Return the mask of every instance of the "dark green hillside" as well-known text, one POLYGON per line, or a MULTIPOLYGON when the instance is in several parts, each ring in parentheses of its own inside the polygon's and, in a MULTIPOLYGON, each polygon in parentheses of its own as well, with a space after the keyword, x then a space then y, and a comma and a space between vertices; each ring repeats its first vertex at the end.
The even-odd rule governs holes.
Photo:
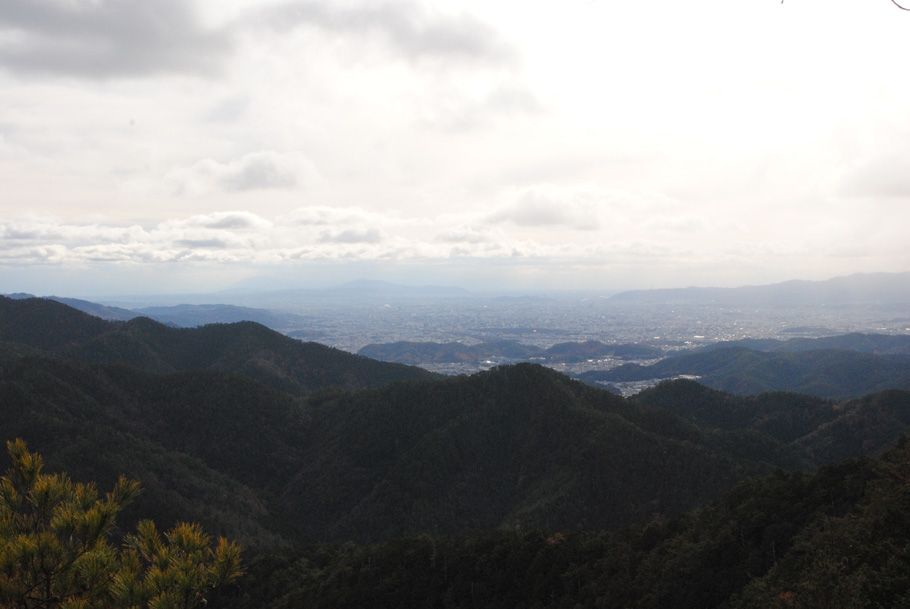
MULTIPOLYGON (((910 426, 910 392, 892 390, 842 402, 780 392, 738 397, 689 381, 668 382, 627 400, 535 365, 505 366, 469 377, 441 379, 412 368, 385 364, 315 345, 296 342, 253 323, 176 330, 146 319, 107 324, 52 302, 25 299, 14 308, 0 300, 0 426, 6 438, 23 437, 55 468, 108 486, 120 472, 141 480, 146 490, 125 520, 151 516, 165 526, 180 520, 199 521, 208 530, 242 540, 258 558, 232 607, 584 607, 752 609, 758 607, 902 607, 908 602, 910 447, 905 444, 881 458, 848 462, 808 475, 811 466, 884 451, 910 426), (777 470, 770 478, 748 478, 777 470)), ((707 379, 751 370, 756 383, 807 383, 806 370, 818 374, 811 383, 879 383, 901 359, 847 352, 766 353, 734 350, 701 354, 707 379)))
POLYGON ((505 609, 531 607, 570 609, 581 607, 623 607, 629 609, 717 609, 816 608, 872 609, 909 606, 910 592, 910 444, 905 443, 878 460, 860 460, 825 468, 814 474, 779 474, 742 483, 720 500, 675 520, 662 519, 616 532, 501 532, 452 537, 417 536, 366 546, 348 544, 306 547, 297 553, 256 560, 239 596, 223 606, 245 609, 264 606, 275 607, 474 608, 505 609))
POLYGON ((585 386, 547 369, 528 365, 501 368, 474 377, 406 384, 354 394, 321 394, 305 403, 240 376, 212 371, 152 374, 121 366, 94 367, 53 359, 25 357, 0 364, 0 426, 9 437, 24 437, 55 466, 65 466, 77 476, 104 481, 122 471, 144 481, 150 492, 139 508, 164 523, 182 513, 210 528, 261 543, 275 531, 311 539, 380 539, 404 533, 522 527, 573 528, 616 527, 656 513, 678 513, 728 489, 739 476, 775 459, 773 447, 747 458, 724 449, 715 432, 705 435, 672 415, 644 413, 617 397, 585 386))
POLYGON ((701 430, 720 429, 733 433, 752 432, 781 443, 791 455, 801 455, 804 466, 818 466, 866 455, 876 455, 893 445, 899 437, 910 429, 910 391, 889 390, 848 401, 835 402, 798 394, 782 393, 767 393, 756 396, 736 396, 713 390, 692 381, 678 380, 663 383, 634 397, 631 401, 643 407, 671 413, 695 425, 701 430))
POLYGON ((50 467, 65 469, 75 477, 109 483, 122 472, 141 481, 146 489, 133 512, 167 523, 190 519, 204 523, 210 530, 229 533, 250 543, 276 542, 267 504, 275 485, 288 478, 296 466, 297 453, 293 443, 301 424, 300 408, 293 400, 242 378, 214 373, 196 373, 166 376, 150 375, 120 368, 96 369, 55 360, 24 358, 0 367, 0 425, 6 438, 23 437, 43 453, 50 467))
POLYGON ((826 518, 817 517, 793 538, 792 549, 780 558, 763 577, 753 579, 733 603, 733 609, 783 608, 810 609, 821 606, 860 609, 886 607, 901 608, 910 606, 910 482, 910 444, 905 439, 899 448, 874 461, 865 464, 867 480, 862 495, 849 511, 826 518))
POLYGON ((820 426, 833 420, 841 414, 840 409, 831 401, 799 394, 777 392, 760 394, 756 396, 736 396, 709 388, 694 381, 686 380, 677 380, 662 383, 633 397, 632 402, 668 411, 702 428, 717 428, 731 431, 738 430, 754 430, 786 444, 810 433, 820 426))
POLYGON ((910 426, 910 392, 893 390, 867 396, 838 405, 838 417, 818 427, 797 441, 797 448, 817 463, 830 463, 861 455, 873 455, 879 453, 883 447, 893 444, 910 426))
POLYGON ((855 333, 850 334, 819 338, 797 338, 786 341, 774 350, 790 352, 829 349, 848 350, 885 355, 905 355, 910 354, 910 335, 890 335, 855 333))
POLYGON ((426 532, 453 533, 481 529, 611 529, 659 514, 676 514, 705 502, 731 486, 741 476, 780 467, 795 468, 883 448, 906 424, 898 391, 865 400, 879 409, 839 406, 812 398, 780 394, 741 399, 685 382, 665 384, 631 402, 578 383, 548 369, 531 365, 504 367, 470 377, 397 385, 353 394, 323 393, 302 401, 241 376, 208 370, 153 374, 122 366, 92 367, 59 359, 11 358, 0 365, 0 424, 9 437, 23 436, 61 467, 74 458, 76 474, 104 480, 121 470, 149 482, 156 504, 142 506, 164 521, 183 511, 210 528, 262 541, 274 531, 300 539, 379 539, 426 532), (826 435, 844 427, 859 438, 837 454, 823 451, 826 435), (887 406, 889 426, 871 426, 887 406))
POLYGON ((98 318, 52 300, 36 298, 14 299, 0 296, 0 341, 21 344, 40 349, 56 349, 83 342, 106 332, 112 328, 111 324, 98 318))
POLYGON ((903 356, 883 356, 851 351, 827 350, 795 352, 763 352, 742 348, 731 348, 690 353, 666 359, 649 366, 629 364, 610 370, 583 373, 579 377, 588 382, 615 382, 667 378, 683 375, 698 375, 700 382, 719 390, 737 394, 755 394, 772 391, 784 391, 807 394, 827 398, 848 398, 893 388, 910 389, 910 358, 903 356))
POLYGON ((432 379, 435 375, 417 368, 379 362, 314 343, 302 343, 255 323, 219 324, 190 329, 171 328, 146 318, 137 318, 124 323, 107 322, 51 300, 39 299, 13 300, 0 297, 0 341, 45 350, 57 356, 88 363, 124 365, 155 373, 170 373, 193 370, 214 370, 246 375, 278 389, 300 393, 329 388, 358 389, 379 386, 401 380, 432 379))
POLYGON ((704 350, 711 350, 742 347, 760 351, 793 352, 825 350, 846 350, 883 355, 910 355, 910 335, 892 335, 857 333, 847 334, 816 338, 795 338, 784 341, 772 339, 746 339, 718 343, 705 347, 704 350))
POLYGON ((421 369, 395 364, 379 362, 314 343, 302 343, 255 323, 217 324, 189 329, 167 327, 151 320, 140 318, 126 323, 112 331, 67 350, 66 355, 83 361, 101 364, 121 364, 157 372, 169 372, 206 369, 242 374, 286 391, 307 392, 332 387, 355 389, 379 386, 397 381, 435 378, 432 374, 421 369))
POLYGON ((606 344, 599 341, 590 340, 582 342, 566 342, 553 345, 545 351, 548 358, 555 361, 582 361, 589 358, 614 357, 625 359, 650 359, 660 357, 663 353, 660 349, 641 344, 606 344))
POLYGON ((500 527, 587 528, 620 526, 655 513, 679 513, 728 488, 751 462, 737 461, 716 449, 716 444, 671 415, 658 418, 645 416, 616 396, 588 388, 540 366, 516 365, 462 378, 430 383, 400 385, 311 404, 309 414, 314 424, 307 436, 301 470, 283 497, 284 508, 308 515, 300 521, 307 537, 373 539, 426 531, 443 532, 500 527))

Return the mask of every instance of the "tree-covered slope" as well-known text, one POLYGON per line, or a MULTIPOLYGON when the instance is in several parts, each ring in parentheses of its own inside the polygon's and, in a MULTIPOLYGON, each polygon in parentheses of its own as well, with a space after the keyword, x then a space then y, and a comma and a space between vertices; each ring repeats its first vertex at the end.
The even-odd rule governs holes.
POLYGON ((787 609, 906 607, 910 597, 910 443, 904 443, 879 459, 851 461, 812 473, 783 474, 745 481, 716 502, 676 519, 656 518, 648 523, 612 532, 489 532, 458 536, 418 536, 363 546, 349 544, 312 546, 255 561, 239 595, 221 606, 246 609, 263 606, 276 607, 474 608, 505 609, 525 607, 572 609, 579 607, 624 607, 630 609, 787 609))
POLYGON ((0 341, 20 344, 39 349, 56 349, 83 342, 109 331, 114 326, 103 320, 52 300, 36 298, 14 299, 0 296, 0 341))
POLYGON ((386 390, 312 400, 309 405, 239 376, 207 371, 160 375, 122 367, 93 367, 52 359, 24 358, 3 364, 0 374, 0 424, 9 437, 24 437, 54 465, 65 465, 76 475, 104 481, 121 472, 146 481, 149 499, 139 507, 165 522, 182 512, 216 531, 226 530, 235 536, 265 538, 264 523, 280 518, 283 527, 308 538, 383 538, 404 531, 459 530, 552 520, 614 526, 651 511, 681 511, 733 483, 735 465, 706 449, 691 447, 641 430, 615 413, 625 407, 617 398, 584 387, 536 366, 504 369, 479 377, 434 383, 396 385, 386 390), (632 485, 636 478, 653 470, 686 477, 693 483, 682 489, 661 493, 662 483, 651 475, 645 484, 632 485), (602 521, 598 504, 623 487, 627 495, 608 510, 612 522, 602 521))
POLYGON ((627 364, 611 370, 581 373, 580 378, 588 382, 616 382, 668 378, 684 375, 697 376, 703 384, 726 392, 740 394, 755 394, 771 391, 785 391, 831 398, 855 397, 888 389, 910 389, 910 359, 906 356, 884 356, 853 351, 829 350, 790 352, 764 352, 741 348, 732 348, 689 353, 669 358, 649 366, 627 364))
POLYGON ((791 352, 826 350, 830 349, 855 351, 883 355, 910 355, 910 335, 894 335, 859 333, 846 334, 815 338, 794 338, 786 340, 764 339, 746 339, 721 342, 705 347, 704 350, 712 350, 741 347, 762 351, 791 352))
POLYGON ((892 446, 899 437, 910 429, 910 391, 889 390, 851 400, 834 401, 798 394, 776 392, 750 396, 736 396, 711 389, 693 381, 677 380, 665 382, 634 397, 631 402, 671 413, 706 431, 713 428, 742 433, 748 431, 768 437, 782 444, 782 448, 794 456, 798 455, 806 466, 819 466, 865 455, 875 455, 892 446))
POLYGON ((195 328, 172 328, 144 318, 139 318, 65 351, 65 355, 83 361, 102 364, 122 364, 146 370, 166 372, 208 369, 242 374, 283 390, 305 392, 328 388, 358 389, 379 386, 401 380, 429 379, 435 376, 421 369, 390 363, 380 362, 315 343, 302 343, 255 323, 216 324, 195 328))
POLYGON ((701 428, 715 428, 727 430, 754 430, 785 443, 797 440, 838 417, 843 412, 833 401, 801 394, 778 392, 763 393, 755 396, 739 396, 712 389, 695 381, 687 380, 666 381, 631 398, 634 403, 671 412, 701 428))
POLYGON ((723 432, 704 433, 671 414, 647 412, 615 396, 582 385, 543 367, 527 365, 502 368, 471 377, 419 383, 398 383, 382 389, 350 394, 326 393, 301 400, 241 376, 212 371, 153 374, 121 366, 92 366, 48 358, 20 358, 0 365, 0 425, 10 437, 24 437, 54 465, 75 461, 74 473, 102 481, 121 471, 146 481, 157 504, 142 506, 164 521, 182 510, 214 531, 226 530, 236 537, 265 538, 270 530, 299 539, 380 539, 407 533, 521 527, 566 528, 612 528, 658 513, 676 514, 719 494, 744 474, 784 464, 773 443, 757 444, 747 452, 723 432))
POLYGON ((277 491, 270 486, 297 467, 293 442, 299 429, 300 411, 294 400, 243 378, 216 373, 188 373, 166 376, 148 374, 121 368, 93 368, 52 359, 25 358, 0 365, 0 428, 5 438, 23 438, 44 455, 51 469, 64 469, 79 479, 109 484, 121 473, 142 481, 146 490, 128 514, 151 516, 166 525, 189 519, 203 523, 210 530, 242 539, 246 543, 278 543, 280 528, 270 515, 270 497, 277 491))
POLYGON ((328 388, 356 389, 379 386, 395 381, 435 378, 432 374, 417 368, 375 361, 315 343, 302 343, 253 322, 214 325, 184 329, 172 328, 146 318, 137 318, 124 323, 107 322, 51 300, 41 299, 14 300, 0 297, 0 341, 41 349, 57 356, 88 363, 124 365, 155 373, 169 373, 194 370, 214 370, 242 374, 285 391, 307 392, 328 388))
POLYGON ((741 399, 688 382, 669 383, 629 401, 578 383, 534 364, 504 367, 470 377, 402 384, 356 393, 322 393, 303 400, 239 375, 209 370, 154 374, 122 366, 94 366, 58 359, 23 357, 0 364, 0 425, 10 437, 23 436, 54 463, 76 462, 75 472, 102 481, 121 471, 150 482, 157 505, 144 506, 164 521, 183 510, 212 529, 261 540, 276 532, 298 539, 382 539, 421 532, 452 533, 482 529, 610 529, 658 514, 673 515, 706 502, 744 476, 780 467, 797 469, 883 448, 907 427, 906 393, 892 392, 847 405, 783 393, 741 399))
POLYGON ((815 463, 830 463, 857 456, 878 454, 885 446, 893 444, 910 426, 910 392, 893 390, 867 396, 836 405, 839 416, 819 426, 796 442, 797 448, 815 463))
MULTIPOLYGON (((628 401, 536 365, 505 366, 469 377, 442 379, 412 368, 393 366, 289 339, 252 323, 175 330, 143 318, 124 323, 107 323, 48 300, 0 301, 0 426, 6 438, 23 437, 56 469, 109 486, 121 472, 143 481, 146 490, 126 519, 150 515, 165 526, 189 519, 255 547, 261 558, 234 607, 410 607, 627 607, 631 608, 898 607, 906 605, 910 451, 906 443, 886 455, 805 474, 810 467, 854 456, 881 454, 910 424, 910 392, 891 390, 844 402, 778 392, 748 397, 724 393, 690 381, 667 382, 628 401), (779 467, 803 472, 745 480, 779 467), (319 541, 343 545, 298 546, 319 541)), ((733 351, 700 354, 712 375, 752 369, 759 384, 780 377, 806 384, 798 354, 733 351)), ((902 359, 843 352, 809 352, 826 382, 881 384, 881 362, 900 363, 902 359)))
POLYGON ((672 415, 653 416, 610 394, 590 388, 540 366, 526 364, 499 368, 469 377, 430 383, 404 384, 312 403, 307 414, 313 424, 306 437, 301 469, 281 499, 285 508, 308 516, 300 521, 305 537, 373 539, 424 531, 447 532, 498 527, 587 528, 616 527, 655 513, 676 513, 701 503, 730 486, 745 471, 757 471, 776 458, 773 445, 756 459, 741 458, 723 449, 712 433, 709 438, 672 415))

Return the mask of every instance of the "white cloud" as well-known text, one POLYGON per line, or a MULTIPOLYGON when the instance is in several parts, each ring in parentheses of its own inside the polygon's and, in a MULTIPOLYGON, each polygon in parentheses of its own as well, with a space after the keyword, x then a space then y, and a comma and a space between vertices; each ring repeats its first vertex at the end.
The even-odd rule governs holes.
POLYGON ((327 226, 355 226, 360 227, 380 224, 401 223, 402 219, 390 213, 377 213, 368 211, 360 207, 335 207, 315 205, 298 208, 287 214, 280 216, 276 221, 282 225, 307 227, 312 226, 318 227, 327 226))
POLYGON ((900 141, 890 146, 883 147, 859 161, 856 167, 846 171, 839 192, 848 197, 866 197, 904 199, 910 199, 910 147, 906 139, 910 133, 909 128, 905 133, 899 134, 894 138, 900 141))
POLYGON ((213 159, 202 159, 186 169, 173 170, 167 178, 174 186, 176 193, 196 196, 210 193, 214 191, 231 192, 278 189, 295 189, 314 179, 317 174, 312 163, 298 155, 281 154, 274 151, 263 151, 248 154, 229 162, 220 162, 213 159))
POLYGON ((525 263, 556 277, 561 266, 587 269, 589 285, 598 284, 603 267, 636 282, 650 275, 688 284, 722 266, 730 282, 834 275, 859 270, 899 270, 910 261, 903 228, 910 220, 907 175, 910 81, 899 76, 907 51, 906 20, 889 4, 834 0, 820 12, 814 3, 663 3, 656 12, 652 5, 581 0, 547 3, 363 0, 10 0, 0 3, 0 183, 0 256, 9 268, 42 262, 85 268, 107 262, 155 265, 208 261, 224 277, 247 264, 303 264, 307 261, 421 260, 509 270, 525 263), (843 45, 846 30, 857 44, 843 45))
POLYGON ((0 65, 10 70, 27 74, 47 74, 91 78, 132 77, 171 72, 210 74, 219 71, 232 41, 226 32, 209 30, 202 26, 193 11, 193 3, 180 0, 8 0, 0 2, 0 65))
POLYGON ((333 1, 295 0, 266 7, 245 16, 242 20, 281 31, 309 27, 359 39, 377 35, 389 46, 410 59, 417 60, 428 58, 491 61, 497 62, 510 60, 512 51, 491 26, 465 13, 444 14, 413 2, 395 1, 333 1))
POLYGON ((481 244, 490 243, 494 238, 491 231, 468 226, 461 226, 439 233, 435 238, 436 240, 444 243, 465 244, 481 244))
POLYGON ((168 226, 182 226, 199 227, 208 229, 237 230, 267 229, 271 226, 271 222, 254 213, 243 211, 227 211, 193 216, 184 220, 169 222, 168 226))
POLYGON ((600 228, 600 208, 608 202, 601 196, 581 190, 545 186, 526 190, 515 196, 515 200, 490 214, 489 221, 495 223, 509 223, 523 227, 565 227, 577 230, 595 230, 600 228))
POLYGON ((240 264, 307 259, 376 260, 445 259, 452 256, 494 257, 553 254, 557 250, 545 244, 513 239, 499 231, 493 240, 491 233, 458 225, 466 216, 447 218, 454 226, 438 235, 439 219, 409 218, 366 212, 359 208, 306 207, 271 220, 247 211, 226 211, 167 220, 146 228, 132 225, 70 223, 51 218, 0 222, 0 263, 78 263, 104 261, 143 263, 185 262, 189 260, 231 262, 240 264))
POLYGON ((347 244, 360 243, 379 243, 382 239, 382 234, 378 229, 374 228, 359 229, 351 228, 335 231, 323 231, 319 237, 319 242, 324 243, 343 243, 347 244))

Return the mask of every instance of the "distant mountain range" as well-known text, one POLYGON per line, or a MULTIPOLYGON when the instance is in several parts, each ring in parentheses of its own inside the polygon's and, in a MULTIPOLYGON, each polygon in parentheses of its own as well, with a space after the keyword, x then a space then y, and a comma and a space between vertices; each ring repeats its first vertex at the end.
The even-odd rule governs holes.
POLYGON ((610 302, 625 304, 706 304, 749 307, 818 306, 877 305, 897 305, 910 303, 910 273, 873 273, 869 274, 857 274, 820 281, 795 280, 775 284, 726 288, 695 287, 671 289, 638 290, 622 292, 609 298, 610 302))
MULTIPOLYGON (((55 296, 49 296, 44 298, 55 301, 99 318, 112 321, 126 321, 142 315, 131 310, 117 307, 108 306, 93 302, 74 298, 61 297, 55 296)), ((15 293, 6 295, 7 299, 22 300, 37 298, 34 295, 25 293, 15 293)))
MULTIPOLYGON (((142 307, 131 309, 105 305, 80 299, 54 296, 46 296, 45 299, 61 303, 88 314, 109 321, 127 321, 141 317, 146 317, 174 327, 195 327, 211 324, 247 321, 258 323, 275 330, 285 330, 296 333, 298 338, 318 338, 319 333, 307 328, 312 325, 309 319, 304 316, 284 312, 222 304, 187 304, 166 306, 142 307)), ((24 293, 7 294, 9 299, 22 300, 37 297, 24 293)))
POLYGON ((327 287, 307 287, 271 288, 258 282, 252 287, 242 287, 206 293, 124 295, 111 299, 119 305, 127 307, 169 306, 176 303, 191 304, 206 304, 214 302, 261 308, 279 309, 299 306, 301 301, 330 302, 341 300, 348 304, 360 302, 407 302, 415 300, 447 300, 474 297, 473 293, 460 287, 439 285, 405 285, 370 279, 361 279, 327 287))
POLYGON ((303 329, 312 324, 305 316, 282 312, 254 308, 220 304, 202 304, 200 305, 180 305, 138 308, 133 310, 135 316, 144 316, 168 325, 180 327, 195 327, 218 323, 235 323, 244 321, 255 322, 275 330, 292 329, 303 329))

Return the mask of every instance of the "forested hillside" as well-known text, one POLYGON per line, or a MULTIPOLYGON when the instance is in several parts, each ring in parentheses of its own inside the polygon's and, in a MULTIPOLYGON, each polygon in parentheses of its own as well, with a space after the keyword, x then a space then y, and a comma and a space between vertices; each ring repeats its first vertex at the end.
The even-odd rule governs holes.
POLYGON ((220 600, 234 607, 281 606, 490 606, 759 607, 794 598, 792 606, 811 607, 825 592, 820 582, 833 573, 844 576, 844 598, 898 602, 899 571, 887 553, 900 557, 906 544, 907 445, 880 458, 910 426, 910 393, 892 389, 846 401, 780 392, 738 397, 691 381, 666 382, 627 400, 531 363, 505 366, 467 377, 441 378, 407 366, 387 364, 287 338, 250 322, 175 330, 145 319, 107 323, 51 301, 0 299, 0 426, 7 438, 21 437, 45 457, 49 468, 109 486, 122 473, 142 481, 146 490, 124 514, 125 526, 149 516, 165 527, 184 520, 199 521, 208 531, 237 539, 251 550, 250 576, 234 597, 220 600), (842 557, 840 542, 869 536, 867 570, 842 557), (862 456, 871 458, 811 473, 815 468, 862 456))
POLYGON ((586 372, 578 376, 587 382, 618 382, 668 378, 684 375, 698 376, 701 383, 726 392, 746 395, 774 391, 786 391, 840 399, 859 396, 892 388, 910 389, 910 355, 880 355, 865 352, 833 349, 785 352, 769 352, 737 347, 688 353, 667 358, 652 365, 627 364, 611 370, 586 372))
POLYGON ((884 355, 905 355, 910 354, 910 335, 897 335, 854 333, 817 338, 794 338, 787 340, 763 339, 746 339, 734 341, 719 342, 703 349, 712 350, 736 347, 743 347, 760 351, 789 352, 828 350, 833 349, 854 351, 884 355))
POLYGON ((51 300, 39 299, 11 300, 0 296, 0 341, 46 350, 48 354, 85 363, 126 365, 150 372, 161 373, 195 370, 215 370, 248 376, 278 389, 299 393, 329 388, 356 389, 380 386, 394 381, 435 378, 432 374, 421 369, 371 360, 318 344, 300 342, 255 323, 215 324, 198 328, 171 328, 146 318, 138 318, 122 323, 104 321, 51 300))
POLYGON ((905 442, 879 459, 860 460, 827 467, 814 474, 782 473, 743 482, 721 499, 677 519, 658 517, 640 525, 613 532, 573 531, 528 532, 515 530, 443 537, 422 535, 367 546, 341 545, 307 546, 294 553, 258 559, 231 607, 397 608, 624 607, 631 609, 715 609, 820 608, 867 609, 908 606, 910 591, 910 443, 905 442))

